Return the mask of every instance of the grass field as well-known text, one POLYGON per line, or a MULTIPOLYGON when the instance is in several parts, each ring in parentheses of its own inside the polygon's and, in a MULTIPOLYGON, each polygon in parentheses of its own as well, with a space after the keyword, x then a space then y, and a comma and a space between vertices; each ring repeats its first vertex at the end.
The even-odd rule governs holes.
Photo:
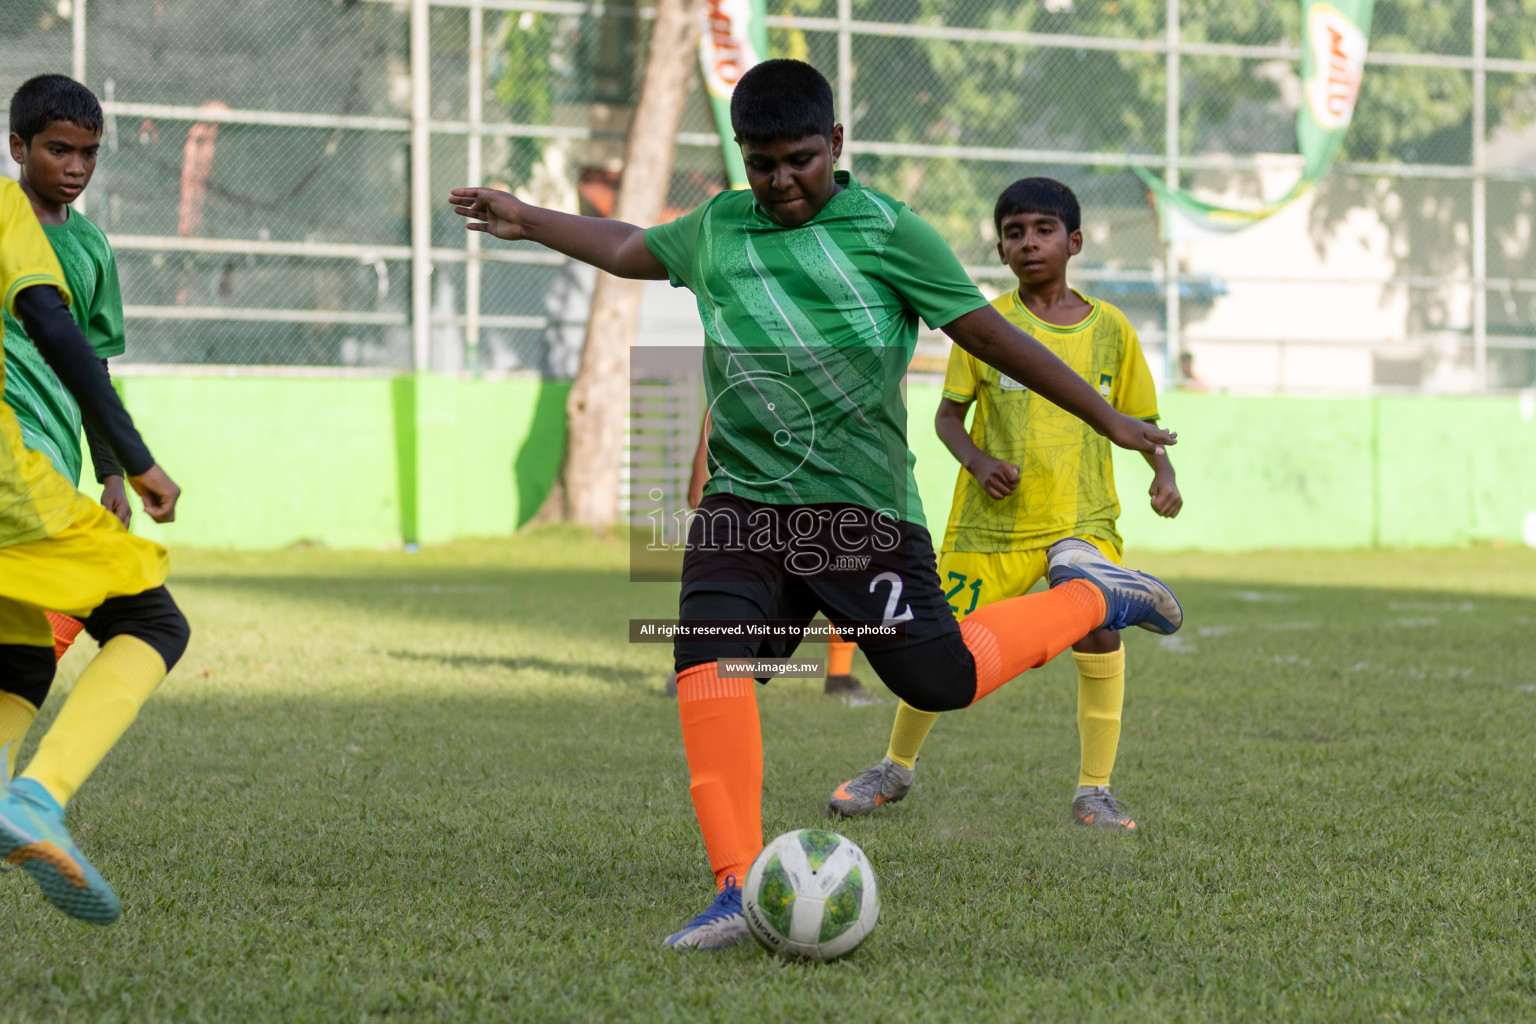
MULTIPOLYGON (((1074 668, 1059 661, 936 727, 911 797, 869 818, 838 825, 870 854, 882 887, 881 926, 856 954, 828 966, 784 965, 753 947, 678 956, 657 943, 706 901, 710 882, 692 815, 674 705, 661 695, 670 649, 624 642, 627 618, 675 614, 675 587, 626 583, 624 547, 551 531, 508 541, 403 553, 176 553, 173 585, 196 630, 185 661, 71 809, 77 838, 124 898, 120 924, 96 930, 55 913, 20 874, 0 876, 0 1021, 1294 1021, 1536 1020, 1536 917, 1532 894, 1532 724, 1536 717, 1536 553, 1529 549, 1140 558, 1177 584, 1189 618, 1179 637, 1130 636, 1126 725, 1115 783, 1145 828, 1139 838, 1088 834, 1067 824, 1077 756, 1074 668)), ((883 753, 892 698, 857 707, 820 695, 819 683, 786 682, 762 690, 769 833, 819 823, 829 788, 883 753)))

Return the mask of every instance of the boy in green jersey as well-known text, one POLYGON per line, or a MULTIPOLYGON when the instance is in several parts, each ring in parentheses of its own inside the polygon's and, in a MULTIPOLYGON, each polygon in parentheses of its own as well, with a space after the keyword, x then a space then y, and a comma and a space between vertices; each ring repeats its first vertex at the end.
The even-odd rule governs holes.
MULTIPOLYGON (((101 363, 124 352, 123 309, 114 254, 103 232, 71 206, 89 184, 95 168, 104 118, 98 101, 86 87, 64 75, 41 75, 28 80, 14 93, 10 105, 10 154, 21 170, 18 182, 60 263, 71 296, 73 317, 101 363)), ((63 478, 78 484, 82 469, 80 405, 46 362, 18 319, 8 310, 3 313, 5 344, 3 398, 16 414, 24 445, 46 456, 63 478)), ((0 771, 9 769, 46 692, 21 694, 0 691, 0 748, 10 748, 0 763, 0 771)), ((127 525, 130 513, 123 472, 107 443, 87 427, 96 478, 103 486, 100 503, 127 525)), ((49 611, 56 658, 61 658, 84 628, 79 619, 49 611)))
POLYGON ((1090 546, 1068 541, 1052 549, 1049 592, 994 603, 957 624, 946 606, 914 481, 901 384, 916 341, 919 318, 1127 448, 1158 453, 1175 435, 1116 411, 1065 364, 989 306, 935 229, 898 201, 836 171, 844 130, 834 122, 831 87, 818 71, 797 60, 768 60, 744 73, 733 92, 731 116, 751 190, 720 193, 675 222, 651 228, 533 208, 506 193, 482 188, 454 189, 449 203, 477 229, 507 240, 532 240, 622 278, 668 280, 694 292, 706 336, 703 365, 712 426, 708 442, 711 477, 689 526, 674 652, 682 733, 691 776, 690 791, 717 886, 714 901, 665 942, 673 948, 721 948, 748 937, 739 885, 762 846, 762 741, 752 680, 722 669, 725 660, 790 655, 804 626, 820 611, 847 638, 857 639, 881 680, 911 706, 931 712, 966 707, 1098 629, 1138 624, 1172 633, 1183 619, 1173 593, 1150 576, 1117 567, 1090 546))

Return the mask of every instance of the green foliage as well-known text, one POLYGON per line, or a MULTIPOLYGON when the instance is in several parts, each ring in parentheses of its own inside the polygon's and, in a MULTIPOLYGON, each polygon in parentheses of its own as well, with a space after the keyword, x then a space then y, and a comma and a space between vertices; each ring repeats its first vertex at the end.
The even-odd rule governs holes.
MULTIPOLYGON (((625 642, 627 618, 676 615, 676 587, 626 583, 627 546, 557 529, 515 539, 400 552, 174 552, 173 589, 195 627, 190 651, 69 809, 76 839, 122 895, 126 915, 113 928, 89 929, 49 909, 20 873, 0 874, 0 1023, 82 1022, 817 1021, 1521 1021, 1536 1018, 1531 852, 1529 621, 1536 617, 1536 553, 1524 549, 1137 558, 1176 582, 1190 619, 1179 644, 1131 630, 1125 727, 1115 782, 1145 831, 1139 838, 1092 834, 1067 823, 1078 753, 1075 666, 1064 657, 936 726, 908 799, 837 827, 868 853, 882 889, 881 923, 855 954, 831 965, 789 965, 752 944, 712 954, 674 954, 659 942, 709 901, 712 882, 697 833, 674 702, 661 697, 670 648, 625 642)), ((758 688, 767 757, 766 834, 819 825, 830 787, 881 756, 895 701, 848 707, 807 679, 758 688)), ((80 669, 78 649, 64 661, 61 692, 80 669)))
MULTIPOLYGON (((1136 154, 1165 151, 1166 64, 1162 53, 1033 48, 986 42, 863 37, 856 39, 855 137, 866 140, 1136 154)), ((1359 161, 1464 164, 1469 160, 1473 80, 1463 70, 1370 65, 1342 158, 1359 161)), ((1193 55, 1182 58, 1180 151, 1286 151, 1294 146, 1294 112, 1283 100, 1285 78, 1296 76, 1300 64, 1193 55)), ((854 0, 856 17, 1025 32, 1137 39, 1163 38, 1167 5, 1159 0, 1077 0, 1055 4, 984 0, 854 0)), ((916 205, 959 247, 970 243, 994 198, 987 185, 995 179, 967 162, 901 157, 860 160, 866 181, 916 205)), ((1300 4, 1294 0, 1234 3, 1223 0, 1183 0, 1179 30, 1185 42, 1298 47, 1301 43, 1300 4)), ((1468 1, 1376 0, 1371 39, 1372 51, 1471 55, 1471 16, 1468 1)), ((1490 0, 1490 54, 1528 59, 1536 55, 1536 0, 1490 0)), ((1531 77, 1497 73, 1488 79, 1488 128, 1529 122, 1536 87, 1531 77)))
MULTIPOLYGON (((495 36, 501 40, 502 69, 495 82, 494 93, 509 121, 522 124, 545 125, 550 124, 554 95, 554 72, 551 61, 555 28, 555 15, 534 12, 512 12, 501 15, 501 24, 495 36)), ((505 175, 513 185, 525 182, 542 155, 545 139, 513 138, 505 175)))

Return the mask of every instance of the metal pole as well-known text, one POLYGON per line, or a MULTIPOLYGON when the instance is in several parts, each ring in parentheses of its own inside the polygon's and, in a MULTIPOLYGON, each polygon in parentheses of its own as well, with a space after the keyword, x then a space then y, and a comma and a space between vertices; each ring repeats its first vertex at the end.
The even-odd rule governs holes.
POLYGON ((1489 385, 1487 359, 1487 249, 1486 106, 1487 8, 1486 0, 1476 0, 1473 6, 1474 27, 1473 48, 1474 62, 1471 160, 1475 175, 1472 180, 1472 255, 1471 266, 1473 282, 1472 313, 1474 373, 1477 391, 1486 391, 1489 385))
POLYGON ((73 0, 71 13, 72 31, 72 75, 75 80, 84 84, 86 73, 86 0, 73 0))
MULTIPOLYGON (((837 18, 838 22, 838 105, 841 121, 845 129, 845 136, 851 131, 853 112, 853 71, 851 45, 852 0, 838 0, 837 18)), ((839 164, 839 169, 852 172, 852 155, 845 139, 845 146, 839 164)))
MULTIPOLYGON (((72 41, 72 77, 78 82, 84 84, 86 80, 86 0, 73 0, 71 15, 72 41)), ((73 205, 82 215, 86 213, 86 196, 82 193, 73 205)))
MULTIPOLYGON (((1181 78, 1180 55, 1180 0, 1168 0, 1166 33, 1168 45, 1165 120, 1165 151, 1168 163, 1165 168, 1165 180, 1172 189, 1180 186, 1177 162, 1179 157, 1181 78)), ((1180 285, 1178 263, 1173 243, 1165 244, 1165 361, 1171 375, 1175 367, 1182 347, 1180 285)))
MULTIPOLYGON (((470 27, 469 31, 468 96, 467 113, 471 130, 467 136, 467 179, 470 184, 480 185, 483 171, 482 137, 479 133, 483 115, 484 79, 483 40, 484 9, 479 0, 474 0, 469 9, 470 27)), ((480 353, 482 264, 480 260, 481 238, 479 232, 466 232, 467 259, 465 286, 465 366, 472 374, 480 371, 480 353)))
POLYGON ((418 373, 429 369, 431 334, 431 249, 430 144, 430 75, 429 0, 411 0, 410 19, 410 51, 412 94, 410 196, 412 265, 412 369, 418 373))

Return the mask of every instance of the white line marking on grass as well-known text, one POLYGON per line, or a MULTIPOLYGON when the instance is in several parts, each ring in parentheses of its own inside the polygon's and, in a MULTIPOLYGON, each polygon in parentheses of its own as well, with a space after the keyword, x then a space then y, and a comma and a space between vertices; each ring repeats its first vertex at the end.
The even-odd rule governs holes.
POLYGON ((449 594, 464 593, 499 593, 506 592, 509 588, 503 585, 445 584, 401 584, 398 588, 401 592, 414 593, 449 594))
POLYGON ((1388 609, 1396 611, 1429 611, 1442 612, 1455 611, 1467 613, 1474 612, 1476 608, 1475 604, 1469 601, 1453 602, 1392 601, 1388 603, 1388 609))
POLYGON ((1179 635, 1159 636, 1159 645, 1163 650, 1175 653, 1194 653, 1198 652, 1198 647, 1179 635))
POLYGON ((1301 632, 1312 631, 1320 627, 1317 622, 1302 621, 1290 622, 1269 624, 1266 628, 1271 631, 1286 632, 1303 631, 1301 632))
POLYGON ((1200 637, 1210 637, 1226 635, 1240 631, 1240 627, 1233 625, 1209 625, 1196 627, 1196 635, 1200 637))
POLYGON ((862 707, 882 705, 895 705, 898 701, 871 694, 862 696, 846 695, 842 696, 841 700, 844 705, 850 707, 862 707))
POLYGON ((1388 626, 1415 628, 1440 625, 1440 621, 1437 617, 1429 616, 1430 617, 1406 618, 1394 620, 1387 623, 1388 626))
POLYGON ((1228 596, 1237 600, 1256 603, 1282 603, 1295 601, 1296 597, 1292 595, 1272 592, 1266 592, 1253 590, 1229 592, 1228 596))
POLYGON ((1434 668, 1428 669, 1416 666, 1410 666, 1400 670, 1401 674, 1410 678, 1420 680, 1463 680, 1472 678, 1473 669, 1468 667, 1434 668))

